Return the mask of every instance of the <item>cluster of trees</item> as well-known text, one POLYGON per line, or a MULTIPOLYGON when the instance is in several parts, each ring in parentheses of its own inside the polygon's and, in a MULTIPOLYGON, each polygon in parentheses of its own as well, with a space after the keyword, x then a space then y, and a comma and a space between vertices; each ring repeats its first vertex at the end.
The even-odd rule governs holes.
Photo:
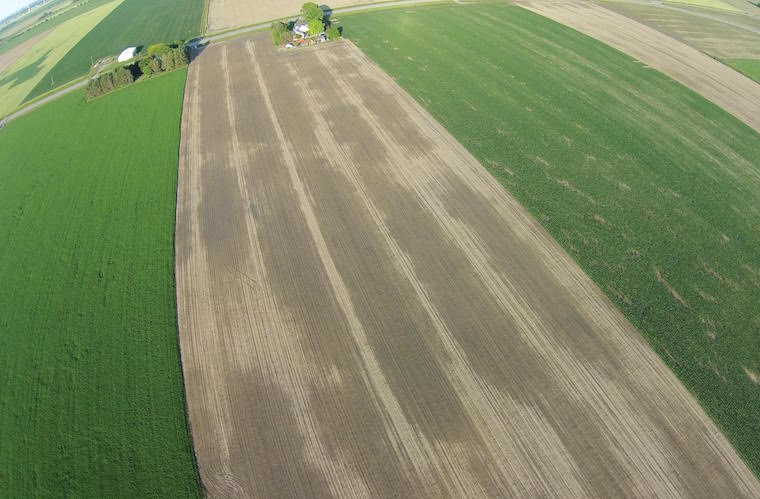
POLYGON ((189 62, 186 49, 179 41, 171 45, 163 44, 156 44, 148 47, 146 56, 137 61, 138 68, 142 76, 149 77, 155 74, 174 70, 174 69, 186 66, 189 62))
POLYGON ((88 100, 101 95, 108 93, 118 88, 130 85, 135 81, 135 77, 129 67, 121 67, 113 71, 101 74, 96 78, 90 80, 86 88, 85 93, 88 100))
POLYGON ((271 32, 273 43, 277 46, 284 45, 292 41, 292 35, 290 26, 282 22, 274 22, 271 28, 271 32))
POLYGON ((324 12, 316 3, 310 2, 302 4, 301 11, 301 15, 308 25, 309 29, 309 34, 312 36, 320 34, 325 31, 324 12))
MULTIPOLYGON (((329 40, 333 40, 338 39, 341 35, 339 28, 333 26, 325 16, 323 10, 316 3, 310 2, 302 4, 301 11, 301 18, 307 23, 309 30, 309 36, 315 36, 324 33, 329 40)), ((294 22, 287 23, 279 22, 275 22, 271 28, 271 32, 273 43, 278 46, 287 44, 293 40, 293 34, 294 22)))
POLYGON ((328 40, 336 40, 341 37, 341 32, 339 28, 336 26, 331 25, 329 26, 328 26, 325 32, 326 36, 327 36, 328 40))
POLYGON ((181 42, 176 42, 170 45, 166 44, 156 44, 148 47, 145 55, 129 65, 123 66, 112 71, 101 74, 96 78, 90 80, 85 92, 86 98, 91 99, 129 85, 140 79, 150 78, 155 75, 186 66, 190 62, 186 50, 181 42))

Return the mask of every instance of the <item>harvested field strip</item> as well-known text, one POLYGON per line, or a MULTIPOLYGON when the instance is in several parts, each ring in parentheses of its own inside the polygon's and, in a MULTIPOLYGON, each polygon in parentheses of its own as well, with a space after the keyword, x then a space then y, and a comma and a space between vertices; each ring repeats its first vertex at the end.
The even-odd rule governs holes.
POLYGON ((8 124, 0 130, 0 407, 0 491, 11 497, 191 497, 201 495, 184 410, 184 398, 177 339, 173 269, 173 236, 180 118, 185 71, 178 71, 86 103, 80 93, 66 96, 8 124))
POLYGON ((290 52, 275 52, 267 34, 208 48, 190 66, 182 126, 176 245, 177 297, 183 365, 194 444, 203 484, 210 496, 360 496, 401 497, 581 495, 609 496, 625 491, 640 495, 759 494, 760 485, 695 401, 616 308, 475 159, 349 41, 290 52))
POLYGON ((711 414, 754 470, 760 472, 760 391, 745 370, 760 370, 760 224, 760 141, 757 133, 703 98, 657 72, 588 37, 526 11, 502 5, 468 5, 342 16, 346 34, 436 117, 531 212, 632 321, 711 414), (439 40, 434 44, 419 44, 419 38, 439 40), (371 28, 379 24, 387 27, 381 35, 371 28), (454 29, 463 24, 479 30, 454 29))
POLYGON ((714 57, 723 58, 760 58, 760 19, 752 18, 747 16, 724 13, 718 14, 711 12, 706 13, 692 10, 664 8, 653 4, 640 4, 616 1, 603 3, 604 8, 614 11, 666 34, 714 57))

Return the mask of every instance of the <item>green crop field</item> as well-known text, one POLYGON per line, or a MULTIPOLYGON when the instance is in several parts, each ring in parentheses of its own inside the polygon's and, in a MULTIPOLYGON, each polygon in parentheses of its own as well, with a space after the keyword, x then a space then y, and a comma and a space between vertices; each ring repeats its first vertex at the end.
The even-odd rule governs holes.
POLYGON ((51 76, 57 87, 87 73, 93 61, 109 55, 117 55, 125 48, 131 46, 145 46, 158 42, 170 42, 180 39, 186 40, 199 34, 204 0, 152 0, 148 2, 141 0, 124 0, 123 3, 75 45, 27 96, 27 101, 51 90, 51 76))
POLYGON ((708 411, 756 473, 760 471, 760 224, 760 135, 726 112, 667 77, 586 36, 524 10, 502 4, 429 6, 341 16, 346 35, 395 79, 475 155, 490 172, 538 219, 622 310, 708 411))
POLYGON ((85 103, 80 92, 55 101, 0 129, 0 378, 0 489, 16 497, 191 497, 200 495, 184 408, 183 382, 178 348, 173 271, 173 242, 180 119, 186 71, 177 71, 85 103))
POLYGON ((721 62, 723 62, 750 78, 760 83, 760 59, 726 59, 721 62))

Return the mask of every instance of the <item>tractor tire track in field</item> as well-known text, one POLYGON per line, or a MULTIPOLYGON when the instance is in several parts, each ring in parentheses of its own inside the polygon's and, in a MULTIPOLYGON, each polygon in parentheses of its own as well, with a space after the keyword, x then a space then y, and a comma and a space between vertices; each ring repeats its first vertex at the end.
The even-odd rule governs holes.
POLYGON ((183 114, 177 218, 176 266, 180 337, 191 428, 202 481, 211 497, 397 496, 558 495, 757 496, 760 485, 707 416, 631 325, 536 222, 444 129, 349 41, 278 53, 264 35, 206 48, 190 66, 183 114))
POLYGON ((652 28, 589 1, 577 0, 513 0, 513 3, 581 32, 615 48, 667 75, 716 104, 760 133, 760 85, 749 78, 704 53, 652 28))

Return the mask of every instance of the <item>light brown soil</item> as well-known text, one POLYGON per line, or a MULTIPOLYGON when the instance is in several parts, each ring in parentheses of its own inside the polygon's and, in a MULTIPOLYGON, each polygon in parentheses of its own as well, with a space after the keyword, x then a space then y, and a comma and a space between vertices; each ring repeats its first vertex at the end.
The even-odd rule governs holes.
MULTIPOLYGON (((619 13, 677 39, 710 55, 720 58, 760 58, 760 18, 709 9, 689 8, 682 5, 656 5, 649 2, 643 3, 621 2, 604 2, 604 7, 619 13)), ((752 8, 751 4, 747 1, 746 6, 752 8)))
POLYGON ((626 53, 645 64, 666 74, 710 100, 760 132, 760 85, 734 70, 698 50, 638 22, 593 3, 580 0, 515 0, 516 4, 580 31, 626 53))
POLYGON ((26 41, 4 53, 0 54, 0 75, 25 53, 38 42, 47 35, 51 31, 47 31, 36 36, 26 41))
MULTIPOLYGON (((238 26, 251 25, 298 14, 300 8, 304 2, 303 0, 210 0, 207 31, 209 34, 238 26)), ((349 5, 373 3, 378 0, 336 0, 326 3, 332 9, 349 5)), ((321 5, 325 2, 315 2, 321 5)))
POLYGON ((612 496, 759 496, 760 485, 700 407, 617 309, 535 221, 449 134, 349 41, 277 54, 264 36, 209 47, 190 66, 183 114, 176 238, 176 266, 180 338, 191 428, 202 481, 211 497, 341 497, 612 496))

